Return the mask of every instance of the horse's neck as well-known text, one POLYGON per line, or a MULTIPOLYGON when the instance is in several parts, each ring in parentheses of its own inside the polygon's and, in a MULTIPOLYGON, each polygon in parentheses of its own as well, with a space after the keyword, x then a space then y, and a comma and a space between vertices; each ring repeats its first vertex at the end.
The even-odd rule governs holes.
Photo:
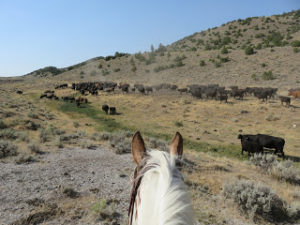
POLYGON ((179 177, 171 178, 167 176, 164 172, 158 171, 154 169, 154 170, 147 172, 143 177, 138 196, 136 200, 139 201, 140 197, 140 204, 138 204, 137 216, 137 220, 132 224, 141 225, 188 225, 193 224, 192 208, 190 202, 189 196, 184 187, 183 181, 179 177))

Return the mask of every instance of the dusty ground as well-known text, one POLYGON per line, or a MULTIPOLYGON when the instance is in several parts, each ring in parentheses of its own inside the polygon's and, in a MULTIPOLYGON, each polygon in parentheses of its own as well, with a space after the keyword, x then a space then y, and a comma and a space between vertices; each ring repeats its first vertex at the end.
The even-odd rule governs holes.
POLYGON ((35 213, 40 212, 48 205, 55 204, 62 214, 66 214, 68 216, 61 216, 58 214, 52 216, 42 224, 87 224, 91 222, 89 216, 85 216, 82 220, 83 215, 90 214, 90 207, 100 199, 110 199, 116 202, 114 212, 121 214, 115 217, 117 221, 121 221, 126 214, 130 185, 130 181, 129 177, 134 168, 134 165, 129 154, 125 155, 116 155, 112 151, 102 147, 94 150, 78 149, 63 149, 51 154, 46 154, 40 157, 40 162, 29 164, 16 165, 15 163, 0 163, 1 174, 0 181, 0 194, 1 198, 0 215, 0 224, 10 224, 35 213), (69 186, 78 193, 78 197, 71 199, 63 194, 63 190, 69 186), (71 220, 70 216, 78 216, 78 218, 71 220))

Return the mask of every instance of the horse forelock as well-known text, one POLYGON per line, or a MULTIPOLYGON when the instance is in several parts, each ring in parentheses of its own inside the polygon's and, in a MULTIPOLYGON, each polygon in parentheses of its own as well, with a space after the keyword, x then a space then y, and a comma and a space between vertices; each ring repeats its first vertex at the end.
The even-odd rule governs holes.
POLYGON ((152 168, 153 168, 159 165, 158 164, 152 163, 147 163, 150 156, 146 155, 146 157, 137 165, 131 178, 132 180, 132 185, 130 195, 130 202, 128 210, 129 224, 132 224, 134 213, 135 213, 135 217, 134 219, 137 220, 138 214, 138 207, 141 202, 140 190, 139 188, 143 178, 144 174, 152 168), (134 211, 135 208, 135 212, 134 211))

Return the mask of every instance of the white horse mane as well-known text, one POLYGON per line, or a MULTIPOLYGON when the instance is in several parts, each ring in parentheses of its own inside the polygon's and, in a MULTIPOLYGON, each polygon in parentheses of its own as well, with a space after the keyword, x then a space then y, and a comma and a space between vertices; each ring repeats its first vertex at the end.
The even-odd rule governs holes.
POLYGON ((146 165, 141 169, 142 175, 137 174, 136 180, 142 177, 138 190, 137 198, 134 206, 132 218, 132 224, 137 225, 190 225, 194 224, 193 217, 193 212, 188 192, 187 191, 180 172, 176 166, 176 157, 165 152, 152 150, 147 152, 146 165))

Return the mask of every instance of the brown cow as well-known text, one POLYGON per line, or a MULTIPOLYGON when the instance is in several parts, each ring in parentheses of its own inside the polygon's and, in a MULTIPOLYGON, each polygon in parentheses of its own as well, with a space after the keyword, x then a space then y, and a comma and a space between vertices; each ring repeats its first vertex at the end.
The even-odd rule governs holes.
POLYGON ((295 98, 299 98, 300 100, 300 90, 291 90, 293 91, 289 91, 288 95, 291 96, 293 96, 295 98))

